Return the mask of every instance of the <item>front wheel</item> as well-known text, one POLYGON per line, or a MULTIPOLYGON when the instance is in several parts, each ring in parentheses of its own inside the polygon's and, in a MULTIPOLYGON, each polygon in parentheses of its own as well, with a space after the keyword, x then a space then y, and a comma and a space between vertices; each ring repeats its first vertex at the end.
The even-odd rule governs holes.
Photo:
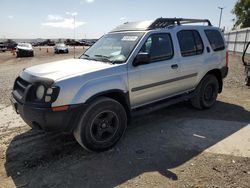
POLYGON ((245 79, 245 84, 246 86, 250 86, 250 77, 247 76, 245 79))
POLYGON ((101 97, 96 100, 90 104, 86 110, 82 115, 78 124, 78 125, 74 131, 74 135, 79 144, 88 150, 95 151, 104 151, 110 148, 116 144, 120 139, 124 133, 126 129, 127 125, 127 115, 125 110, 123 106, 118 102, 110 98, 105 97, 101 97))
POLYGON ((217 78, 213 75, 206 75, 202 80, 198 86, 196 90, 197 94, 196 95, 191 101, 192 106, 198 109, 207 109, 212 107, 215 103, 218 95, 219 89, 219 84, 217 78))

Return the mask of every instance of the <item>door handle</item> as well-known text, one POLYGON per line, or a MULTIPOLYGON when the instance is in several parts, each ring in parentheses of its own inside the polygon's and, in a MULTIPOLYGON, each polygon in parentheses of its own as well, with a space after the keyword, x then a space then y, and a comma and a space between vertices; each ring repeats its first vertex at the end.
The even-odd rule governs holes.
POLYGON ((210 47, 206 47, 208 53, 210 53, 211 49, 210 51, 210 47))
POLYGON ((170 68, 174 69, 178 69, 178 65, 176 64, 174 64, 170 66, 172 67, 170 68))

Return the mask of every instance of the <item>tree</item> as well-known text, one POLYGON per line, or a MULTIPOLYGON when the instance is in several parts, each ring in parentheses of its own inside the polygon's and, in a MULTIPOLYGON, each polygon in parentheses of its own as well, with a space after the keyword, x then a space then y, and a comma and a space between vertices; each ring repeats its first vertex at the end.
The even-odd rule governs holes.
POLYGON ((250 27, 250 0, 238 0, 235 5, 234 10, 233 8, 232 13, 236 15, 236 18, 234 27, 240 26, 242 28, 250 27))

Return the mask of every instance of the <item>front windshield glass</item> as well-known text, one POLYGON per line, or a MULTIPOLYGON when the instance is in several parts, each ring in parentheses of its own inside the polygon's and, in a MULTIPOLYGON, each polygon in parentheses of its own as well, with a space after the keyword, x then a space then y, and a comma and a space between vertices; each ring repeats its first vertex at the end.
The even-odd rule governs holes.
POLYGON ((100 61, 114 63, 122 63, 126 62, 126 61, 136 45, 144 33, 142 32, 133 32, 127 33, 129 32, 125 33, 114 33, 108 34, 104 36, 99 40, 83 54, 80 58, 100 61))
POLYGON ((66 47, 66 45, 64 44, 58 44, 55 46, 60 47, 66 47))
POLYGON ((31 44, 23 43, 19 43, 18 46, 20 47, 24 47, 31 48, 31 44))

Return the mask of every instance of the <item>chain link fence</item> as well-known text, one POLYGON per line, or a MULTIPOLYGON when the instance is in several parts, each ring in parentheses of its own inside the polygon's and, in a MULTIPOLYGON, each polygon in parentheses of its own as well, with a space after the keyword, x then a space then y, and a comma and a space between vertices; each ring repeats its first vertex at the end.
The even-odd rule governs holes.
MULTIPOLYGON (((239 53, 243 53, 244 49, 245 49, 248 42, 250 42, 250 28, 246 28, 244 29, 231 31, 224 34, 225 38, 228 48, 229 52, 239 53)), ((247 53, 250 54, 250 48, 249 46, 247 53)))

